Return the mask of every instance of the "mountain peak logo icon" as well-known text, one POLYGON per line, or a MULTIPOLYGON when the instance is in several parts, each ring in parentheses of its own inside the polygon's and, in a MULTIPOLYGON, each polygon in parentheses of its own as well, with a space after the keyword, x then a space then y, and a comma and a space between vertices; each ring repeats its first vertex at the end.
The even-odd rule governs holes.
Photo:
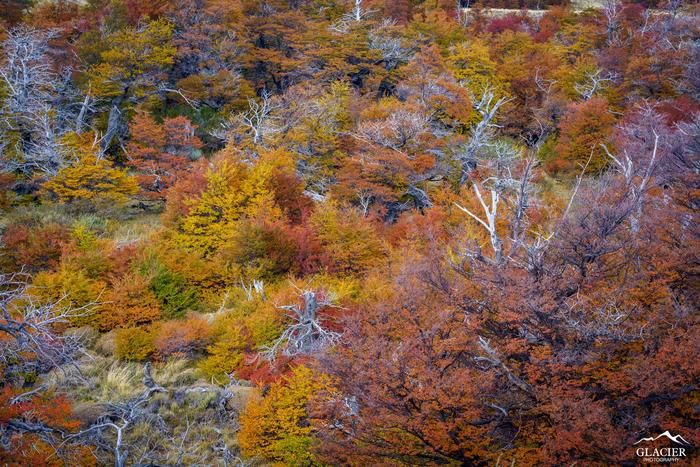
POLYGON ((690 443, 683 438, 680 434, 676 435, 672 435, 668 430, 654 437, 648 437, 642 438, 633 444, 636 445, 643 442, 649 442, 658 440, 660 438, 665 437, 677 444, 686 445, 690 445, 690 443))

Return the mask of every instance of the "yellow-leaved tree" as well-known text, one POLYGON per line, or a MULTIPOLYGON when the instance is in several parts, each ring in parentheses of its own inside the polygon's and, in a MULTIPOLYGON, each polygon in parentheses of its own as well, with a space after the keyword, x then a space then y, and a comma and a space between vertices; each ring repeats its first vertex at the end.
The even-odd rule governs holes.
POLYGON ((113 167, 109 161, 92 156, 80 160, 76 165, 62 169, 53 179, 44 184, 45 190, 61 202, 76 205, 80 204, 95 207, 122 205, 126 204, 131 196, 135 195, 139 190, 138 184, 125 170, 113 167))
POLYGON ((321 243, 331 259, 335 272, 351 275, 361 273, 379 265, 386 259, 387 247, 379 236, 370 222, 357 211, 349 208, 343 209, 332 202, 327 202, 314 212, 310 222, 316 229, 321 243))
POLYGON ((46 193, 59 202, 85 208, 92 209, 104 207, 118 207, 127 203, 130 197, 138 193, 139 187, 134 177, 130 176, 125 169, 114 167, 110 161, 96 155, 96 151, 89 143, 89 135, 79 135, 72 133, 63 138, 63 142, 66 148, 76 159, 75 163, 60 170, 55 177, 45 183, 43 187, 46 193))
POLYGON ((200 197, 195 200, 187 216, 181 221, 178 238, 180 244, 204 255, 211 254, 236 237, 238 220, 247 219, 256 219, 271 222, 282 218, 283 213, 276 200, 274 182, 276 174, 292 161, 277 161, 275 156, 285 156, 278 151, 268 157, 262 156, 253 167, 225 156, 207 175, 207 187, 200 197))
POLYGON ((250 401, 240 418, 241 426, 238 436, 238 441, 246 456, 256 456, 283 465, 311 465, 315 462, 310 448, 313 442, 313 429, 309 421, 308 402, 313 395, 323 392, 333 393, 332 381, 327 376, 313 373, 310 369, 304 366, 299 366, 294 369, 291 375, 279 382, 272 385, 268 393, 264 398, 250 401))
POLYGON ((136 98, 145 95, 154 88, 160 77, 159 73, 167 66, 173 63, 176 50, 171 43, 174 28, 172 24, 162 19, 158 19, 135 28, 127 28, 121 29, 109 36, 109 48, 101 52, 100 57, 101 61, 90 70, 90 82, 92 92, 100 97, 124 97, 133 92, 136 98))
POLYGON ((490 86, 495 88, 501 95, 503 86, 499 81, 497 74, 497 64, 490 57, 490 53, 488 45, 482 39, 474 39, 468 42, 462 42, 450 48, 446 61, 454 75, 456 79, 466 85, 470 91, 477 95, 490 86))
POLYGON ((106 127, 101 142, 102 150, 107 151, 114 140, 120 140, 123 135, 121 130, 124 126, 123 116, 126 110, 152 96, 161 95, 165 92, 162 85, 168 67, 173 64, 176 50, 172 43, 174 26, 163 18, 131 28, 121 29, 108 36, 109 48, 100 52, 100 61, 89 69, 85 81, 88 86, 87 93, 103 99, 108 103, 110 110, 105 123, 106 127))

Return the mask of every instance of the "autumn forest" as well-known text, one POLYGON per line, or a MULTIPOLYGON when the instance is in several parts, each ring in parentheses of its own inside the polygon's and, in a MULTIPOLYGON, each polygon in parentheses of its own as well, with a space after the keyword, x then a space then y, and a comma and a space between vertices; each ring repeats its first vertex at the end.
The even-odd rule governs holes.
POLYGON ((630 466, 646 462, 698 465, 700 435, 700 5, 692 1, 319 0, 0 0, 0 466, 412 466, 630 466))

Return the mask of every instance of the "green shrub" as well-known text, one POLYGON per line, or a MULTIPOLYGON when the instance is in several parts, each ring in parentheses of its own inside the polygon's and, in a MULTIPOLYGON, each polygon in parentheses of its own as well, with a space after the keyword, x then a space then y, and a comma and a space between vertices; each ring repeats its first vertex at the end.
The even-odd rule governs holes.
POLYGON ((178 274, 171 271, 163 265, 158 265, 151 280, 150 287, 154 294, 161 304, 163 312, 164 318, 179 318, 184 316, 188 310, 194 310, 197 304, 197 292, 186 284, 185 279, 178 274))

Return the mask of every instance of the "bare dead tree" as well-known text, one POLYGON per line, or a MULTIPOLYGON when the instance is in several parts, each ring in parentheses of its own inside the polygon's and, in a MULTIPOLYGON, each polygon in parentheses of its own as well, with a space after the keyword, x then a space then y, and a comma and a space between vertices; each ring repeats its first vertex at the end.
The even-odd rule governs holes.
POLYGON ((220 454, 224 467, 228 467, 229 465, 237 467, 247 467, 254 464, 253 462, 245 461, 238 456, 232 448, 228 446, 220 430, 214 428, 214 430, 220 437, 212 447, 213 451, 220 454))
POLYGON ((261 354, 265 359, 274 360, 280 351, 287 356, 291 356, 311 354, 337 342, 342 337, 340 333, 326 329, 319 314, 323 308, 335 306, 328 298, 321 297, 314 290, 305 290, 301 292, 303 306, 296 304, 278 307, 287 312, 291 322, 280 336, 270 346, 266 346, 261 354))
POLYGON ((212 135, 225 141, 229 140, 232 132, 239 128, 243 128, 245 133, 251 137, 254 145, 259 145, 264 146, 268 137, 283 130, 282 126, 274 113, 280 107, 272 101, 272 96, 269 91, 265 90, 261 93, 260 101, 253 99, 248 99, 248 110, 236 115, 230 120, 222 124, 220 129, 212 132, 212 135))
POLYGON ((55 329, 91 312, 94 304, 90 304, 79 308, 70 307, 61 300, 49 304, 37 303, 28 292, 27 277, 24 273, 0 275, 0 335, 6 336, 0 340, 0 364, 3 368, 5 377, 11 379, 26 374, 40 374, 74 361, 75 356, 82 351, 79 336, 59 334, 55 329))
POLYGON ((455 0, 455 8, 456 16, 457 20, 460 25, 464 26, 468 25, 469 15, 468 11, 470 7, 470 0, 465 1, 463 0, 455 0))
POLYGON ((374 199, 374 194, 370 189, 364 188, 360 188, 362 189, 357 190, 357 199, 361 209, 364 217, 368 215, 370 207, 374 199))
POLYGON ((386 18, 383 23, 369 34, 369 48, 379 51, 382 56, 386 70, 392 70, 402 63, 409 62, 415 51, 415 46, 407 44, 401 37, 395 37, 390 34, 388 30, 395 25, 395 21, 386 18))
POLYGON ((386 119, 361 123, 353 136, 357 137, 358 139, 401 152, 405 147, 414 142, 416 138, 425 133, 429 130, 429 118, 425 115, 421 113, 402 109, 391 113, 386 119))
POLYGON ((253 144, 263 144, 267 136, 279 131, 278 126, 274 124, 274 117, 271 115, 274 108, 270 100, 270 93, 264 90, 260 97, 262 102, 258 102, 252 99, 248 101, 248 110, 240 115, 239 117, 244 126, 248 128, 253 138, 253 144))
POLYGON ((326 201, 327 199, 326 195, 322 194, 318 192, 307 188, 304 192, 303 191, 304 195, 316 202, 322 203, 326 201))
POLYGON ((493 249, 494 259, 497 263, 501 263, 503 259, 503 244, 498 232, 496 223, 500 198, 499 192, 494 188, 490 188, 490 206, 485 202, 478 184, 475 182, 472 186, 483 210, 485 218, 483 219, 468 209, 455 202, 455 206, 467 214, 485 228, 489 235, 492 251, 493 249))
POLYGON ((626 187, 631 198, 634 212, 630 216, 631 229, 633 233, 638 233, 638 221, 642 213, 643 201, 643 197, 647 190, 651 176, 656 166, 659 143, 659 135, 653 129, 654 143, 650 158, 646 167, 641 169, 641 174, 639 168, 627 151, 623 151, 622 156, 616 156, 611 153, 605 145, 601 145, 605 151, 607 156, 611 159, 624 178, 626 187))
POLYGON ((500 128, 494 123, 494 119, 500 107, 509 101, 504 97, 499 98, 494 103, 494 91, 488 87, 483 93, 479 101, 474 103, 474 108, 481 116, 481 120, 472 129, 470 138, 464 150, 458 156, 462 169, 460 180, 460 185, 465 185, 470 172, 477 166, 477 157, 480 150, 488 144, 494 128, 500 128))
POLYGON ((265 298, 264 281, 260 280, 254 280, 247 286, 241 277, 240 284, 243 290, 247 300, 250 301, 254 300, 256 295, 262 298, 265 298))
POLYGON ((633 307, 628 307, 619 304, 619 300, 615 297, 611 297, 602 304, 591 303, 587 297, 578 294, 569 298, 561 307, 559 315, 569 329, 573 330, 580 338, 591 341, 602 339, 615 341, 630 342, 643 336, 643 331, 639 325, 633 325, 628 318, 633 315, 635 311, 633 307))
POLYGON ((619 44, 620 40, 620 23, 623 6, 621 0, 604 0, 602 11, 606 22, 606 27, 607 41, 608 45, 619 44))
POLYGON ((478 345, 483 351, 485 355, 475 357, 476 362, 483 362, 487 363, 493 367, 500 369, 508 378, 510 382, 526 393, 531 394, 533 390, 530 385, 519 377, 512 371, 506 365, 499 356, 497 351, 492 346, 489 340, 482 337, 483 336, 478 336, 478 345))
POLYGON ((541 105, 533 109, 533 120, 531 125, 528 126, 532 129, 525 135, 526 140, 526 144, 534 149, 535 145, 538 149, 550 134, 556 129, 558 117, 564 112, 564 102, 557 97, 557 87, 558 81, 553 79, 548 79, 542 76, 539 68, 536 68, 533 81, 541 94, 541 105))
MULTIPOLYGON (((483 214, 478 214, 458 203, 454 203, 456 207, 467 214, 487 231, 489 235, 493 264, 501 264, 507 261, 522 261, 516 257, 520 249, 524 249, 527 257, 533 254, 541 256, 540 248, 544 246, 541 239, 526 238, 529 224, 527 217, 527 211, 531 204, 534 189, 532 184, 533 172, 537 165, 536 150, 529 149, 526 157, 522 155, 522 150, 504 141, 499 141, 488 146, 489 151, 484 153, 482 160, 484 171, 488 176, 479 182, 473 181, 472 187, 481 208, 483 214), (505 214, 501 213, 500 217, 505 216, 507 228, 499 234, 499 207, 504 205, 507 209, 505 214), (490 201, 485 201, 485 191, 489 191, 490 201), (507 239, 509 247, 505 247, 507 239)), ((483 258, 480 253, 471 256, 483 258)))
POLYGON ((143 382, 146 389, 139 395, 125 402, 103 404, 104 414, 92 425, 86 429, 67 437, 66 441, 78 440, 91 443, 103 449, 107 448, 114 454, 114 467, 125 467, 129 453, 129 447, 125 438, 128 430, 136 424, 143 421, 160 422, 160 420, 154 420, 154 416, 143 408, 150 401, 154 394, 167 392, 166 389, 156 383, 151 376, 151 365, 149 361, 145 366, 143 382), (110 441, 109 432, 114 433, 114 439, 110 441))
POLYGON ((617 79, 617 74, 609 72, 605 72, 601 69, 597 69, 593 72, 587 72, 585 76, 585 81, 574 84, 574 89, 584 101, 591 99, 596 93, 604 89, 611 82, 617 79))
POLYGON ((511 244, 508 255, 509 257, 513 257, 518 249, 524 245, 527 253, 532 248, 532 244, 527 245, 525 241, 525 234, 528 224, 526 221, 526 212, 530 206, 532 186, 531 181, 534 170, 537 164, 536 154, 534 151, 525 161, 521 172, 519 178, 515 180, 514 189, 513 213, 510 220, 511 244))
POLYGON ((19 137, 17 151, 19 155, 10 159, 6 154, 1 154, 0 167, 3 171, 39 172, 54 175, 64 163, 58 147, 57 109, 55 103, 58 96, 58 86, 61 81, 59 76, 53 71, 51 59, 49 55, 49 41, 56 35, 56 31, 35 29, 25 26, 19 26, 10 30, 2 46, 6 58, 0 65, 0 77, 7 91, 0 108, 0 137, 5 138, 8 132, 16 132, 19 137))
POLYGON ((363 3, 364 0, 351 0, 351 10, 340 17, 336 22, 331 25, 331 30, 342 33, 347 33, 352 24, 361 22, 377 10, 371 10, 364 8, 363 3))
POLYGON ((697 156, 700 154, 700 113, 697 113, 691 121, 678 123, 677 128, 678 135, 680 136, 679 140, 680 148, 674 152, 675 158, 674 165, 683 169, 696 173, 700 173, 700 157, 697 156))
POLYGON ((538 89, 546 96, 551 95, 555 87, 558 82, 557 80, 550 79, 546 79, 541 76, 539 67, 535 69, 535 74, 534 81, 538 89))
MULTIPOLYGON (((654 108, 645 105, 639 108, 636 114, 628 123, 618 126, 617 130, 620 150, 618 154, 613 154, 605 145, 601 145, 611 162, 613 171, 620 174, 622 182, 620 192, 625 199, 629 211, 630 230, 636 234, 639 230, 639 224, 648 191, 655 186, 666 183, 674 177, 674 172, 681 167, 690 168, 685 164, 691 161, 684 158, 688 151, 693 152, 692 138, 686 140, 682 125, 673 130, 669 129, 663 118, 654 108)), ((697 167, 697 157, 695 159, 697 167)))
POLYGON ((363 0, 354 0, 354 3, 351 15, 352 14, 354 21, 360 21, 365 17, 367 13, 362 6, 363 0))
MULTIPOLYGON (((48 304, 36 304, 28 292, 28 276, 22 273, 0 275, 0 364, 3 376, 2 387, 14 386, 19 387, 26 385, 27 375, 40 375, 64 365, 71 365, 77 369, 76 359, 78 355, 83 353, 80 336, 75 334, 62 334, 57 331, 57 327, 64 326, 72 320, 89 313, 91 307, 73 308, 63 305, 62 300, 48 304)), ((0 443, 8 447, 14 438, 31 434, 38 436, 58 452, 60 448, 56 447, 57 439, 66 434, 63 430, 47 424, 40 414, 29 411, 3 421, 0 425, 0 443)), ((39 384, 9 400, 10 407, 28 400, 47 390, 46 384, 39 384)))
POLYGON ((0 76, 9 90, 5 103, 8 107, 10 112, 20 114, 49 100, 53 97, 52 93, 55 89, 57 76, 52 70, 48 43, 56 34, 52 31, 43 31, 23 26, 18 26, 8 32, 8 37, 3 43, 5 58, 4 62, 0 68, 0 76))

